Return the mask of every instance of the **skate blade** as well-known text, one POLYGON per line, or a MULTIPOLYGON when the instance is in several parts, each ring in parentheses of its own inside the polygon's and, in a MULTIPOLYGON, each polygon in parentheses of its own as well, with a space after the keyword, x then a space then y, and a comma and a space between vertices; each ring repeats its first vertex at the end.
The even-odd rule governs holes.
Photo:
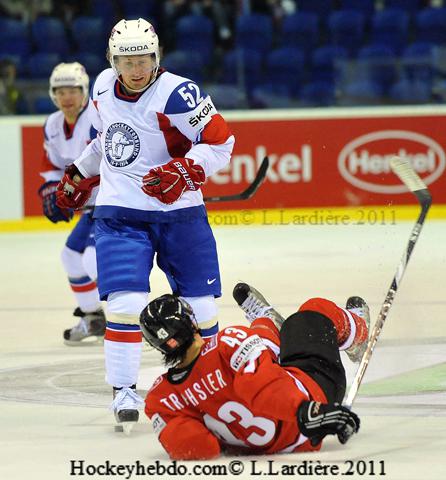
POLYGON ((127 436, 129 436, 136 422, 123 422, 114 426, 114 431, 118 433, 123 433, 127 436))
POLYGON ((85 339, 78 341, 64 340, 64 344, 68 346, 75 347, 86 347, 99 346, 103 346, 104 341, 104 337, 90 337, 90 339, 85 339))

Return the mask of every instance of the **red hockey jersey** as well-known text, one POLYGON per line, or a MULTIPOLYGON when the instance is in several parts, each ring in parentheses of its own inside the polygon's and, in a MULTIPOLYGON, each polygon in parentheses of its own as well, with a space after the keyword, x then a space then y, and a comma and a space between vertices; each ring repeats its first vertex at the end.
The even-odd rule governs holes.
POLYGON ((282 367, 278 364, 279 344, 279 332, 269 319, 256 319, 250 327, 234 326, 226 328, 205 343, 193 365, 182 370, 172 369, 157 379, 147 395, 145 411, 150 419, 161 443, 172 459, 208 459, 218 456, 223 448, 249 453, 279 453, 316 450, 321 446, 312 447, 306 437, 299 432, 296 417, 298 406, 302 401, 312 399, 325 402, 326 398, 317 383, 298 368, 282 367))

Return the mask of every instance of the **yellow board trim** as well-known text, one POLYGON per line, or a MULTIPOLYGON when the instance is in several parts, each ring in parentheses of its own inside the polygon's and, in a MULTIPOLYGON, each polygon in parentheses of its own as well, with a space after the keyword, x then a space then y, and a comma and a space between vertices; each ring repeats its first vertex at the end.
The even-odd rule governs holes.
MULTIPOLYGON (((403 221, 412 221, 416 219, 419 213, 419 206, 415 205, 401 206, 390 205, 386 206, 352 207, 318 207, 298 209, 256 209, 208 211, 209 221, 212 227, 229 226, 275 225, 381 225, 389 225, 403 221)), ((44 232, 67 231, 72 229, 78 217, 69 223, 61 222, 57 224, 53 224, 44 217, 27 217, 20 220, 0 220, 0 233, 29 232, 44 232)), ((446 220, 446 205, 432 205, 428 215, 428 220, 446 220)))
MULTIPOLYGON (((387 205, 380 206, 354 207, 317 207, 297 209, 257 209, 214 211, 208 212, 210 225, 214 227, 220 226, 281 225, 294 225, 298 226, 315 225, 389 225, 404 221, 414 221, 418 216, 421 208, 416 205, 403 206, 387 205)), ((428 216, 429 220, 446 220, 446 205, 434 205, 430 210, 428 216)))

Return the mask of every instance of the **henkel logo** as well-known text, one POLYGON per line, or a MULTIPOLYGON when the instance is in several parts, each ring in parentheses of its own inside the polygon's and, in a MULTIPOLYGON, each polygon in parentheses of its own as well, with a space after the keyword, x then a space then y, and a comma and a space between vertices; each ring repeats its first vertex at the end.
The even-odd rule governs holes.
POLYGON ((445 169, 446 162, 445 153, 442 147, 430 137, 415 132, 400 130, 385 130, 371 133, 361 136, 350 142, 343 148, 338 157, 338 169, 345 180, 356 187, 370 192, 392 194, 404 193, 408 190, 391 171, 389 160, 396 155, 408 160, 426 184, 431 184, 439 178, 445 169))
POLYGON ((312 153, 311 146, 305 144, 301 147, 300 152, 290 152, 279 154, 268 152, 265 147, 261 145, 256 147, 254 156, 248 154, 234 155, 229 165, 213 175, 209 178, 214 184, 222 185, 232 183, 237 184, 243 182, 251 183, 254 179, 257 171, 265 156, 268 155, 270 161, 270 165, 266 175, 266 179, 273 183, 283 182, 287 183, 310 182, 312 179, 312 153))

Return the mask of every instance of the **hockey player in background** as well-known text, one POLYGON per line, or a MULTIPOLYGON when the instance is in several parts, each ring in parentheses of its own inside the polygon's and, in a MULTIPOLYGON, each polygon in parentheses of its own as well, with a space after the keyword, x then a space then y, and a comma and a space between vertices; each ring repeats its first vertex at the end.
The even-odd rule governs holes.
MULTIPOLYGON (((83 66, 77 62, 72 63, 61 63, 55 67, 50 77, 49 95, 59 111, 50 115, 44 125, 44 153, 40 175, 45 179, 39 191, 45 216, 54 224, 61 221, 68 222, 73 218, 73 210, 69 208, 61 208, 56 205, 56 192, 57 186, 64 173, 65 167, 70 164, 80 155, 87 145, 97 134, 90 121, 87 112, 89 105, 89 78, 83 66)), ((93 343, 103 338, 105 330, 105 317, 100 302, 96 282, 97 274, 92 212, 93 205, 90 210, 86 209, 70 234, 62 251, 61 256, 62 263, 78 305, 72 314, 80 320, 73 328, 65 330, 63 334, 65 343, 69 345, 81 345, 93 343)))
POLYGON ((341 405, 346 386, 346 378, 339 351, 345 349, 351 360, 358 363, 367 345, 369 322, 368 305, 359 297, 349 297, 345 310, 327 299, 313 298, 304 303, 298 311, 285 320, 272 308, 258 291, 246 284, 240 283, 234 288, 234 297, 251 323, 250 327, 232 326, 224 329, 215 337, 206 341, 200 336, 191 307, 181 299, 172 295, 164 295, 150 302, 141 314, 140 321, 143 334, 148 343, 162 352, 166 364, 172 368, 156 380, 147 395, 145 410, 161 443, 171 458, 179 460, 197 460, 217 457, 221 452, 259 454, 297 452, 319 450, 325 435, 336 435, 341 443, 345 443, 359 428, 360 421, 357 415, 341 405))
POLYGON ((201 333, 205 338, 218 332, 215 297, 222 295, 216 245, 208 220, 200 189, 205 179, 228 164, 235 139, 209 97, 191 80, 160 69, 158 38, 151 24, 142 19, 117 22, 109 39, 108 58, 112 67, 99 74, 91 91, 94 108, 93 124, 100 134, 67 170, 59 186, 58 203, 62 208, 80 208, 89 194, 88 180, 99 174, 101 181, 94 214, 98 270, 98 284, 101 300, 107 300, 107 322, 104 342, 106 366, 106 380, 114 389, 113 409, 117 420, 127 432, 138 419, 138 407, 144 401, 135 393, 142 349, 142 338, 138 316, 147 303, 147 294, 150 290, 149 277, 156 252, 158 266, 165 272, 173 292, 183 297, 194 309, 201 333))

